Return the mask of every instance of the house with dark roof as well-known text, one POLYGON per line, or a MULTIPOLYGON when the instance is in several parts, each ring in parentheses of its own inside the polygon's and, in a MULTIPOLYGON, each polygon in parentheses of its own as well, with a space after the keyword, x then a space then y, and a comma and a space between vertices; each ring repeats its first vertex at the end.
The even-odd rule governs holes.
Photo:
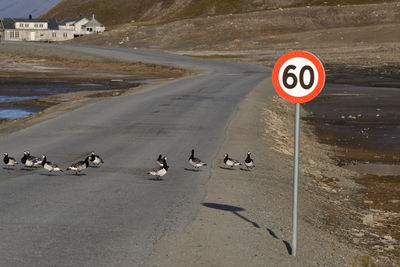
POLYGON ((0 30, 1 40, 18 41, 62 41, 74 38, 72 31, 60 30, 57 21, 54 19, 34 19, 30 17, 29 19, 23 18, 1 18, 1 26, 0 30))
POLYGON ((64 20, 59 25, 55 19, 34 19, 30 16, 28 19, 24 18, 0 18, 0 40, 17 41, 43 41, 47 42, 52 41, 63 41, 87 34, 97 33, 106 31, 104 25, 95 19, 95 15, 93 13, 91 21, 85 18, 71 19, 64 20))

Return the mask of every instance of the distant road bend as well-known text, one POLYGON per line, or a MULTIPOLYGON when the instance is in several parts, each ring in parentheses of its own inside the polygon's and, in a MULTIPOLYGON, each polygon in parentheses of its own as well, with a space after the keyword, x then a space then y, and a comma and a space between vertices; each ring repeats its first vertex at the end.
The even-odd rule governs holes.
MULTIPOLYGON (((48 160, 55 162, 64 169, 71 163, 80 160, 94 151, 103 157, 105 163, 99 168, 88 168, 81 177, 66 172, 51 176, 41 169, 26 172, 17 167, 15 171, 0 170, 0 266, 132 266, 144 264, 156 242, 167 232, 183 226, 193 218, 204 194, 204 187, 210 175, 209 165, 197 172, 189 171, 191 167, 187 161, 193 148, 197 156, 210 165, 224 137, 225 129, 240 102, 249 91, 270 74, 270 70, 256 66, 192 58, 158 52, 124 49, 61 45, 54 45, 59 49, 65 49, 75 53, 86 53, 116 60, 140 61, 175 66, 196 71, 197 75, 176 80, 155 86, 141 92, 103 100, 25 129, 0 139, 1 150, 20 159, 24 150, 28 150, 35 155, 47 154, 48 160), (160 153, 168 156, 169 171, 162 181, 152 181, 146 173, 156 166, 155 160, 160 153)), ((47 44, 14 44, 20 45, 55 46, 47 44)))

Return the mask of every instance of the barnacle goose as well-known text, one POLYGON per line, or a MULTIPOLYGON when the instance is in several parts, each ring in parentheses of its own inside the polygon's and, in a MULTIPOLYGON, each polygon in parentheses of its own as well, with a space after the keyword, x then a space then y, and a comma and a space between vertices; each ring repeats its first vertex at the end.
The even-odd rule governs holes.
POLYGON ((191 155, 188 160, 191 165, 197 169, 202 166, 206 166, 207 164, 199 159, 199 158, 194 157, 194 149, 192 149, 191 154, 191 155))
POLYGON ((21 158, 21 162, 27 167, 36 167, 40 165, 41 165, 42 161, 41 159, 31 155, 29 151, 25 151, 24 154, 25 155, 21 158))
POLYGON ((149 172, 148 174, 155 176, 156 176, 156 179, 158 179, 163 176, 167 174, 169 167, 167 164, 166 159, 167 158, 164 158, 161 166, 160 167, 149 172))
POLYGON ((55 171, 59 171, 64 172, 58 167, 59 166, 51 162, 47 161, 47 157, 44 155, 42 155, 42 163, 41 163, 44 169, 45 169, 51 173, 54 171, 55 173, 55 171))
POLYGON ((255 165, 253 159, 252 160, 250 156, 251 152, 249 150, 247 153, 247 156, 245 160, 245 165, 247 168, 247 169, 255 167, 255 165))
POLYGON ((3 162, 9 167, 13 167, 17 164, 19 163, 12 157, 9 157, 8 153, 7 152, 5 153, 4 154, 3 162))
POLYGON ((99 163, 104 163, 103 159, 98 155, 95 154, 95 152, 91 152, 93 153, 89 156, 89 160, 96 166, 98 166, 101 164, 99 163))
POLYGON ((228 166, 232 168, 235 166, 241 165, 241 163, 237 160, 230 158, 229 158, 228 154, 225 154, 224 157, 224 163, 228 166))
POLYGON ((89 160, 90 156, 87 156, 84 161, 79 161, 75 163, 74 163, 65 170, 72 170, 76 172, 76 175, 79 175, 79 172, 85 169, 89 166, 89 160))

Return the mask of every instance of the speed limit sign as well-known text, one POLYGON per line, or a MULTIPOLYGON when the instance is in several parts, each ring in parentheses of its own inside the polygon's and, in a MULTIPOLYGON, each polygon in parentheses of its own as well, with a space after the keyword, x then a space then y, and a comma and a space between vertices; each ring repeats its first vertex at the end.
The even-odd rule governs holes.
POLYGON ((277 62, 274 67, 272 75, 272 81, 275 89, 280 96, 286 100, 293 103, 304 103, 309 101, 316 97, 322 90, 325 80, 325 73, 322 65, 318 58, 309 52, 301 51, 292 51, 282 56, 277 62))
POLYGON ((290 102, 295 103, 295 125, 294 148, 293 183, 293 213, 292 248, 292 255, 296 257, 297 245, 297 210, 298 188, 299 158, 300 130, 300 103, 305 103, 315 98, 322 90, 325 80, 325 74, 323 66, 316 56, 308 52, 302 51, 292 51, 282 56, 277 62, 274 67, 272 75, 272 80, 274 88, 281 97, 290 102))

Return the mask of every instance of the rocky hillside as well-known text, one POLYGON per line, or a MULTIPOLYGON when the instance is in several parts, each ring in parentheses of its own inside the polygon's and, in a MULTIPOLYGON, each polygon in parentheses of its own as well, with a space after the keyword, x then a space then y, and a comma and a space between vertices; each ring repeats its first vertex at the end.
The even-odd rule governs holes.
POLYGON ((41 16, 56 18, 60 21, 66 18, 72 18, 81 15, 89 17, 92 12, 96 12, 96 17, 107 26, 122 24, 133 21, 140 21, 155 20, 159 22, 168 22, 185 18, 192 18, 206 16, 221 15, 233 13, 243 13, 255 11, 276 9, 282 7, 289 7, 313 5, 328 5, 359 4, 383 2, 390 2, 390 0, 329 0, 331 1, 318 0, 239 0, 155 0, 62 0, 58 5, 43 15, 41 16))

